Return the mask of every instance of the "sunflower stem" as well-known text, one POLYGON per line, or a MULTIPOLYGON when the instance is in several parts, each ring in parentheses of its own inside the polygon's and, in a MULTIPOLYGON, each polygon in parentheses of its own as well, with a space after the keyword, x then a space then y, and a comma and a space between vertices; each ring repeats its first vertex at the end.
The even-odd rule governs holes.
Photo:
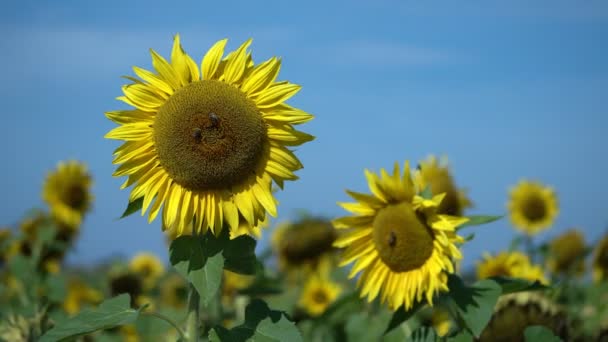
POLYGON ((200 314, 199 310, 200 304, 200 297, 197 291, 192 284, 189 284, 189 292, 188 311, 186 323, 186 341, 191 342, 198 342, 200 333, 200 314))

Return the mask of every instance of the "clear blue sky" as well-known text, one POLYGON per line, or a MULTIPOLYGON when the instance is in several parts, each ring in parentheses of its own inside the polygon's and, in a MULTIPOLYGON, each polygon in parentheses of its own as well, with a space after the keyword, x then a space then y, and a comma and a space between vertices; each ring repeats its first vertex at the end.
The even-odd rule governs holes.
MULTIPOLYGON (((476 207, 471 213, 501 214, 505 211, 506 191, 522 177, 539 179, 557 188, 561 212, 554 228, 539 237, 545 240, 573 226, 583 228, 590 243, 608 227, 608 168, 606 132, 608 128, 608 2, 600 1, 521 1, 472 3, 428 1, 265 1, 261 2, 201 1, 180 2, 126 1, 27 1, 5 0, 0 4, 0 45, 2 124, 1 144, 3 151, 0 184, 3 194, 0 223, 15 224, 30 207, 43 205, 39 195, 44 176, 61 159, 75 158, 87 162, 95 179, 95 206, 84 225, 82 235, 69 261, 80 263, 95 262, 114 254, 130 255, 145 249, 167 256, 158 220, 149 226, 138 214, 117 222, 129 195, 118 189, 123 180, 113 178, 112 152, 119 144, 102 138, 114 126, 102 113, 125 107, 113 98, 120 95, 121 75, 131 75, 132 65, 150 67, 149 47, 168 56, 174 34, 180 32, 185 49, 198 61, 214 41, 228 36, 230 49, 252 36, 254 58, 259 61, 274 55, 283 57, 281 78, 303 85, 303 89, 290 103, 317 115, 304 129, 318 138, 297 150, 305 168, 299 172, 302 180, 288 184, 280 195, 279 219, 291 218, 301 208, 327 217, 344 214, 334 202, 347 200, 344 188, 367 191, 362 169, 390 167, 396 159, 417 161, 432 153, 449 155, 458 183, 468 188, 476 207)), ((466 266, 484 251, 506 248, 513 234, 508 220, 476 229, 478 237, 465 247, 466 266)))

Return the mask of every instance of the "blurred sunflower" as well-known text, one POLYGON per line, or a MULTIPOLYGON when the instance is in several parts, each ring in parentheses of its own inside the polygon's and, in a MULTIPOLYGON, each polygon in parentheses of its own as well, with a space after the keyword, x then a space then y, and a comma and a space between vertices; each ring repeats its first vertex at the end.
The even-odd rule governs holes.
POLYGON ((597 282, 602 281, 608 278, 608 235, 607 233, 597 245, 594 251, 592 264, 593 270, 593 279, 597 282))
POLYGON ((252 285, 255 279, 254 276, 238 274, 230 271, 224 270, 223 274, 222 293, 222 301, 223 305, 227 306, 233 301, 239 290, 245 289, 252 285))
POLYGON ((321 315, 337 298, 340 294, 342 290, 340 285, 331 281, 329 278, 312 275, 308 279, 303 288, 299 301, 299 306, 303 308, 309 315, 315 317, 321 315))
POLYGON ((163 274, 165 270, 162 262, 157 256, 151 253, 142 252, 134 256, 129 263, 129 267, 130 271, 142 278, 144 289, 151 289, 155 286, 157 281, 163 274))
POLYGON ((557 197, 553 189, 538 182, 523 181, 510 190, 510 199, 507 205, 512 222, 517 229, 529 235, 536 235, 536 234, 552 225, 559 211, 557 197))
POLYGON ((47 177, 44 185, 42 194, 43 198, 50 208, 52 215, 60 222, 70 227, 76 228, 81 224, 85 213, 90 209, 93 197, 90 191, 92 180, 88 172, 85 164, 75 161, 68 161, 59 163, 56 171, 50 173, 47 177))
POLYGON ((552 302, 535 292, 521 292, 502 296, 497 304, 491 319, 481 334, 479 341, 524 341, 524 332, 527 327, 538 325, 543 326, 549 329, 557 336, 561 337, 564 341, 568 341, 569 331, 569 327, 566 313, 552 302))
POLYGON ((584 272, 585 264, 584 258, 586 254, 586 246, 583 234, 578 229, 570 229, 561 235, 553 239, 549 244, 549 254, 547 260, 547 265, 550 271, 554 273, 573 274, 580 275, 584 272))
POLYGON ((2 266, 7 259, 8 261, 9 253, 9 248, 11 244, 12 231, 9 227, 3 228, 0 228, 0 266, 2 266))
POLYGON ((131 299, 130 303, 133 307, 137 305, 139 297, 143 295, 144 291, 142 280, 139 276, 130 272, 118 272, 110 276, 109 282, 110 292, 112 297, 125 293, 129 294, 131 299))
POLYGON ((121 337, 122 342, 138 342, 141 340, 135 325, 133 324, 129 324, 127 325, 122 325, 118 330, 121 337))
POLYGON ((424 198, 418 193, 422 191, 420 184, 414 184, 410 171, 409 163, 406 161, 402 175, 396 162, 392 176, 382 168, 379 176, 365 169, 365 173, 372 195, 348 191, 346 192, 358 202, 338 204, 355 215, 334 220, 334 226, 339 229, 350 228, 335 241, 334 246, 346 249, 342 255, 342 266, 355 262, 349 275, 350 279, 362 271, 356 285, 361 289, 361 296, 366 296, 370 302, 380 294, 382 302, 387 302, 393 311, 403 305, 407 311, 416 302, 425 299, 431 306, 433 302, 433 296, 440 291, 448 291, 447 274, 454 272, 454 261, 462 257, 458 246, 465 240, 456 234, 456 227, 466 222, 468 218, 436 214, 445 194, 437 194, 431 198, 424 198))
POLYGON ((160 283, 160 296, 161 302, 165 305, 179 309, 184 307, 187 299, 188 291, 188 285, 184 279, 184 278, 177 274, 173 273, 170 275, 160 283))
POLYGON ((194 220, 196 233, 210 229, 217 234, 226 223, 233 231, 239 227, 239 216, 243 217, 250 227, 254 227, 269 214, 276 217, 276 201, 270 189, 273 181, 282 188, 285 180, 298 179, 294 172, 303 166, 289 147, 300 145, 314 138, 292 127, 311 120, 313 116, 284 102, 297 93, 301 87, 285 81, 276 82, 282 61, 274 57, 255 66, 248 50, 251 40, 247 40, 236 50, 223 57, 226 39, 219 41, 212 46, 203 59, 200 68, 182 48, 179 35, 175 35, 170 63, 151 49, 154 72, 134 67, 134 72, 141 80, 129 78, 133 83, 123 86, 124 96, 118 98, 136 109, 110 112, 106 113, 107 118, 121 125, 107 134, 106 138, 126 141, 114 153, 114 164, 120 164, 113 176, 129 176, 122 188, 134 185, 130 195, 130 201, 143 198, 142 215, 150 208, 148 220, 154 220, 163 204, 163 227, 177 226, 179 236, 184 227, 194 220))
POLYGON ((292 274, 302 271, 306 273, 317 269, 321 260, 334 250, 333 244, 337 236, 336 232, 333 228, 331 222, 325 219, 317 217, 305 217, 293 222, 284 222, 276 227, 271 240, 271 244, 275 254, 277 255, 279 268, 283 271, 292 274))
POLYGON ((431 326, 439 337, 443 337, 447 335, 450 331, 453 325, 451 317, 449 313, 445 308, 441 307, 433 307, 431 310, 418 312, 419 318, 422 326, 431 326))
POLYGON ((480 279, 488 278, 496 276, 500 276, 518 278, 534 281, 538 281, 544 284, 548 284, 548 282, 541 267, 540 266, 531 264, 529 257, 525 254, 517 251, 513 251, 509 252, 502 252, 494 256, 487 254, 484 255, 484 260, 477 263, 477 277, 480 279))
POLYGON ((472 206, 471 202, 468 198, 465 191, 457 188, 449 169, 447 158, 442 158, 441 162, 434 156, 429 156, 428 159, 419 163, 418 171, 414 175, 423 190, 428 186, 433 194, 438 194, 445 193, 445 196, 437 210, 437 213, 458 216, 462 216, 465 209, 472 206))
POLYGON ((83 306, 90 305, 94 305, 98 304, 103 300, 103 296, 101 292, 89 286, 78 279, 74 278, 68 281, 67 294, 63 302, 63 310, 69 315, 73 315, 79 312, 83 306))

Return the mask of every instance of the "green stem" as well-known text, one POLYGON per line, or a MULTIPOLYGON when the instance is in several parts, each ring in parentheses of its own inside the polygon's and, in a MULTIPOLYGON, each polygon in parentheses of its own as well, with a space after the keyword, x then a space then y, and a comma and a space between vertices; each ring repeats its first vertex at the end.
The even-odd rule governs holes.
POLYGON ((199 327, 200 321, 200 315, 199 311, 200 301, 200 297, 197 291, 191 283, 189 286, 189 292, 188 313, 186 323, 186 340, 189 342, 198 342, 200 333, 199 327))
POLYGON ((185 335, 182 329, 172 320, 166 316, 160 313, 154 312, 143 312, 142 314, 158 318, 165 321, 174 327, 177 331, 182 339, 185 339, 185 335))

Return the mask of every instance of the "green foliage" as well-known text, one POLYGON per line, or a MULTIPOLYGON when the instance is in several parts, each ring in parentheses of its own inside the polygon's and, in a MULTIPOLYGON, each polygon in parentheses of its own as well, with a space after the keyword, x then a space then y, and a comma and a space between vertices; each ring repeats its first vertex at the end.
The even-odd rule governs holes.
POLYGON ((137 318, 139 314, 139 310, 132 309, 130 306, 130 297, 127 293, 105 301, 96 309, 84 310, 75 316, 64 321, 56 323, 57 325, 45 333, 40 340, 42 342, 60 341, 88 334, 100 330, 107 329, 126 324, 133 323, 137 318))
POLYGON ((411 318, 414 315, 427 303, 422 301, 414 304, 413 307, 408 310, 405 310, 404 306, 399 307, 394 313, 385 331, 387 333, 411 318))
POLYGON ((559 337, 555 336, 551 330, 543 326, 530 326, 525 329, 524 334, 526 342, 558 342, 563 341, 559 337))
POLYGON ((438 338, 433 328, 429 327, 421 326, 412 333, 411 340, 413 342, 434 342, 438 340, 438 338))
POLYGON ((256 272, 261 266, 257 261, 255 253, 256 241, 248 235, 243 235, 228 241, 223 251, 223 255, 225 259, 225 268, 230 271, 241 274, 252 275, 256 274, 256 272))
POLYGON ((119 219, 122 219, 131 215, 141 210, 142 209, 144 197, 143 196, 139 198, 138 198, 133 201, 128 203, 127 207, 119 219))
POLYGON ((495 276, 490 278, 500 285, 502 290, 502 294, 506 294, 525 291, 533 291, 544 290, 549 289, 549 287, 540 283, 539 281, 531 281, 523 279, 506 277, 499 276, 495 276))
POLYGON ((484 215, 474 215, 466 217, 470 220, 457 227, 458 230, 464 228, 464 227, 475 226, 481 225, 493 222, 502 218, 503 217, 502 215, 498 216, 484 215))

